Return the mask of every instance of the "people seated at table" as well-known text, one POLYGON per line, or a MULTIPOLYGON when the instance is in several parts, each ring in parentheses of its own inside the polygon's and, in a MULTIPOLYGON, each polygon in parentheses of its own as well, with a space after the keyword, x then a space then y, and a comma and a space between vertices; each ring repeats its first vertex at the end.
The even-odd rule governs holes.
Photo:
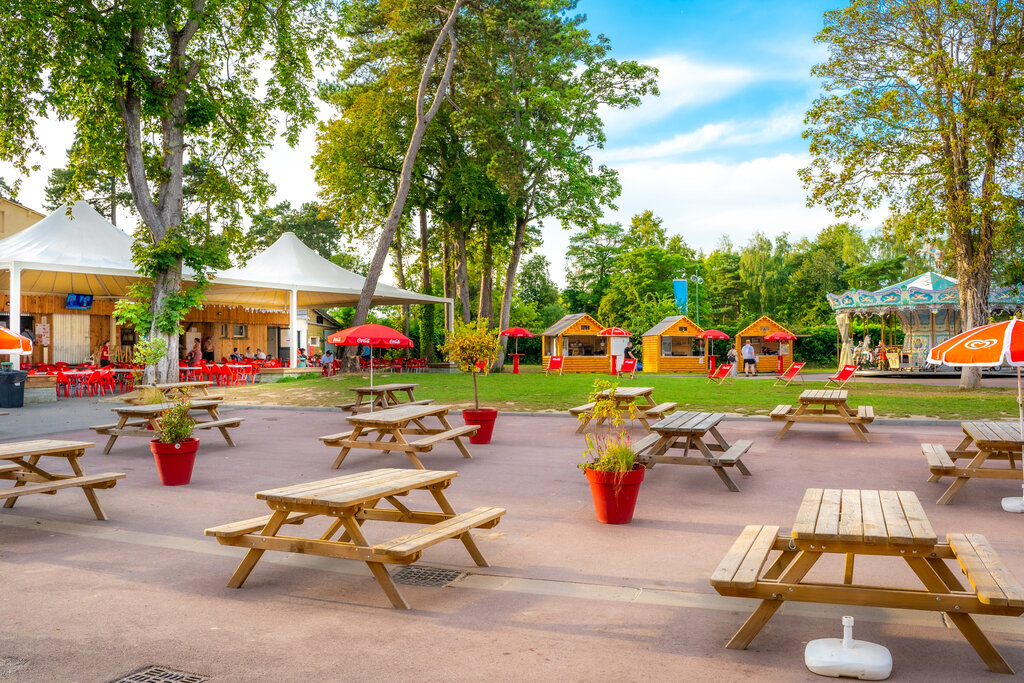
POLYGON ((252 348, 247 346, 245 350, 244 357, 244 359, 246 359, 250 360, 254 358, 254 356, 251 350, 251 349, 252 348))
POLYGON ((321 357, 320 362, 321 366, 328 367, 333 365, 334 359, 333 353, 329 348, 321 357))
POLYGON ((206 337, 202 345, 202 358, 209 363, 213 363, 215 360, 215 352, 214 343, 211 337, 206 337))
POLYGON ((237 347, 233 347, 233 351, 230 355, 230 360, 233 362, 241 362, 243 359, 243 355, 239 352, 237 347))
POLYGON ((265 360, 267 359, 267 355, 258 347, 255 354, 255 359, 260 360, 265 360))

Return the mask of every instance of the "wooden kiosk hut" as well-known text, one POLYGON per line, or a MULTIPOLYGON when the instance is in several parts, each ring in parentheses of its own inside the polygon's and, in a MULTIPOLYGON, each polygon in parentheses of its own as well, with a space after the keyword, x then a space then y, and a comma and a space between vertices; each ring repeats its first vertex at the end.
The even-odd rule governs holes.
POLYGON ((610 367, 609 344, 610 337, 597 335, 604 327, 588 314, 568 314, 542 333, 542 364, 546 370, 552 356, 563 356, 563 372, 592 373, 607 373, 610 367))
POLYGON ((695 336, 704 330, 685 316, 679 315, 665 318, 643 334, 643 373, 707 373, 707 340, 700 340, 695 336))
POLYGON ((788 368, 793 360, 793 341, 765 341, 763 337, 775 333, 792 333, 788 330, 767 316, 763 316, 739 332, 736 337, 736 347, 739 373, 743 373, 742 347, 749 341, 758 357, 756 368, 758 373, 775 373, 782 369, 788 368), (782 356, 781 366, 779 356, 782 356))

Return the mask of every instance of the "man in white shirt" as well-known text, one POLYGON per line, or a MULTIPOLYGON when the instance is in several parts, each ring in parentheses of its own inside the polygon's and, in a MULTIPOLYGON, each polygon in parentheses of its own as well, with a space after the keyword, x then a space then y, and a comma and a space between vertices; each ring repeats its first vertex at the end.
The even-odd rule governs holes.
POLYGON ((757 357, 753 347, 748 340, 746 344, 740 349, 744 364, 744 372, 746 376, 756 376, 756 365, 757 357))

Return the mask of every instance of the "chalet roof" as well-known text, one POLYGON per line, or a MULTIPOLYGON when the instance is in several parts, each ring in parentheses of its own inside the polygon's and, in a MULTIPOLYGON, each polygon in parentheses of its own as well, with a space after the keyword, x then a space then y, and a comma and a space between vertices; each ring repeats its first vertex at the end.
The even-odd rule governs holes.
POLYGON ((662 334, 679 323, 684 320, 694 327, 694 336, 704 330, 685 315, 679 315, 677 316, 670 316, 663 319, 650 329, 643 333, 642 337, 653 336, 658 336, 662 334))
POLYGON ((741 336, 760 336, 760 331, 755 329, 765 322, 771 323, 779 328, 783 331, 790 332, 786 327, 767 316, 762 316, 736 334, 737 339, 741 336), (751 332, 751 330, 755 330, 756 334, 751 332))
POLYGON ((560 334, 587 315, 586 313, 581 313, 577 314, 569 314, 565 316, 545 331, 541 333, 541 336, 556 336, 560 334))

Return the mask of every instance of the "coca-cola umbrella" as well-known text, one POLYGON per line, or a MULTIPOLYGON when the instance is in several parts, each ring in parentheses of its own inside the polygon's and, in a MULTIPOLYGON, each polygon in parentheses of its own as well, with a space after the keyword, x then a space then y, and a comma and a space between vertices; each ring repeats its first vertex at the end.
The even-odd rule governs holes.
POLYGON ((413 341, 399 332, 387 326, 376 324, 365 324, 344 329, 327 336, 327 342, 338 345, 347 346, 363 345, 371 348, 370 361, 370 386, 373 387, 373 348, 412 348, 414 345, 413 341))
POLYGON ((0 355, 28 355, 32 353, 32 344, 31 340, 4 327, 0 327, 0 355))
POLYGON ((631 333, 623 328, 617 327, 608 327, 610 328, 605 328, 598 332, 598 336, 619 336, 630 337, 631 333))
POLYGON ((516 338, 516 343, 515 352, 518 356, 518 338, 522 337, 533 338, 535 335, 525 328, 519 327, 512 327, 500 332, 500 336, 512 337, 516 338))
MULTIPOLYGON (((1024 441, 1024 399, 1022 395, 1021 368, 1024 364, 1024 321, 1015 318, 1010 320, 974 328, 953 337, 932 348, 927 359, 928 363, 955 366, 996 367, 1005 363, 1016 368, 1018 392, 1019 429, 1020 437, 1024 441)), ((1024 498, 1003 498, 1003 510, 1015 512, 1024 512, 1024 498)))
MULTIPOLYGON (((697 339, 711 340, 720 339, 729 339, 728 334, 716 329, 709 329, 695 335, 697 339)), ((711 355, 713 355, 713 340, 711 346, 711 355)))

